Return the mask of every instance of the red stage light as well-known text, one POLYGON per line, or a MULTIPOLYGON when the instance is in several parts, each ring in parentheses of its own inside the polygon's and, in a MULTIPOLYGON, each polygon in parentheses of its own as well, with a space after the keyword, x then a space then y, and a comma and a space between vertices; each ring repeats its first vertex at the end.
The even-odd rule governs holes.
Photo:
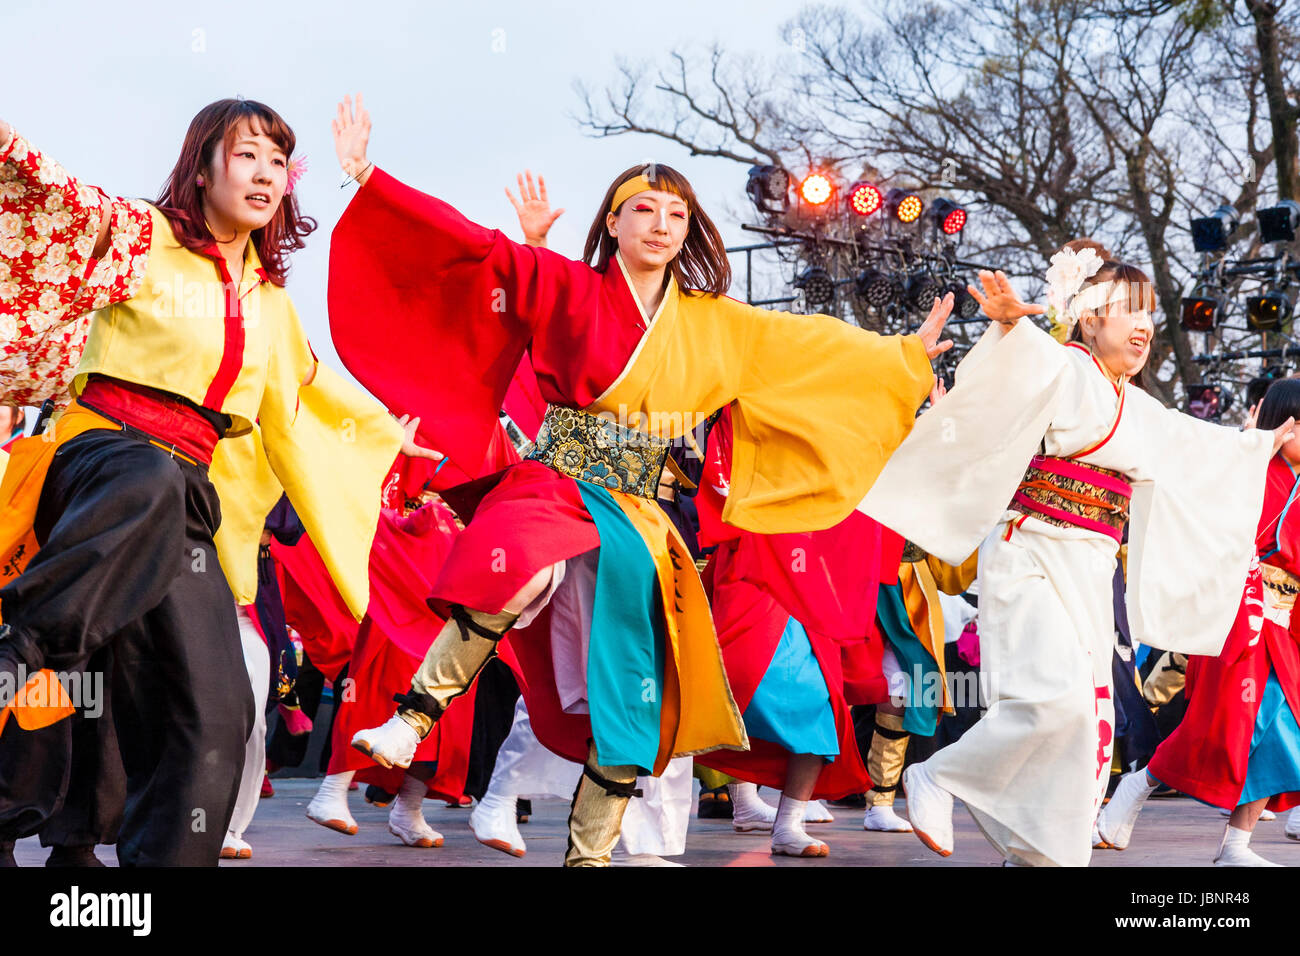
POLYGON ((800 183, 800 194, 807 203, 820 206, 824 204, 830 199, 833 192, 833 185, 828 177, 819 173, 811 173, 800 183))
POLYGON ((880 189, 870 182, 861 181, 852 185, 849 196, 849 204, 852 211, 861 216, 870 216, 880 208, 884 201, 884 197, 880 189))

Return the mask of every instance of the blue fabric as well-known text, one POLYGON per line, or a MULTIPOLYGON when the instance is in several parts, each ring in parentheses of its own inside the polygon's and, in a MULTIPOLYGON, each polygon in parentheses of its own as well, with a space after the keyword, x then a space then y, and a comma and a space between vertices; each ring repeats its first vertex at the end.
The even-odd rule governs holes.
POLYGON ((942 682, 946 677, 939 673, 936 662, 915 633, 906 609, 901 584, 882 584, 879 589, 877 605, 877 619, 882 633, 892 649, 899 664, 908 680, 908 692, 904 710, 902 727, 907 733, 930 737, 934 736, 942 709, 943 695, 942 682))
POLYGON ((1243 804, 1282 793, 1300 791, 1300 728, 1274 673, 1271 669, 1257 717, 1253 734, 1245 784, 1239 802, 1243 804))
POLYGON ((588 699, 592 730, 600 766, 633 765, 648 771, 653 768, 660 744, 660 718, 664 668, 663 617, 654 562, 643 538, 606 489, 580 480, 577 484, 585 505, 596 525, 600 538, 587 667, 588 699))
POLYGON ((826 683, 804 628, 797 620, 789 618, 773 657, 743 715, 746 731, 750 736, 776 744, 795 754, 813 754, 832 758, 839 754, 838 736, 826 683))

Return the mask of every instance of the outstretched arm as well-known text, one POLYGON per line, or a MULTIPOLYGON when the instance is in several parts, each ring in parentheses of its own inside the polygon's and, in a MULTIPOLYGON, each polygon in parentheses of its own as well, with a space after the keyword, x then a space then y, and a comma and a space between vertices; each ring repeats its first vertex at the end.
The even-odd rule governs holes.
POLYGON ((41 154, 8 124, 0 121, 0 268, 0 344, 0 359, 21 362, 21 369, 0 382, 0 397, 22 404, 37 404, 46 397, 60 397, 80 356, 87 322, 69 328, 87 313, 134 296, 143 278, 151 234, 151 213, 144 203, 112 198, 70 176, 59 164, 41 154))

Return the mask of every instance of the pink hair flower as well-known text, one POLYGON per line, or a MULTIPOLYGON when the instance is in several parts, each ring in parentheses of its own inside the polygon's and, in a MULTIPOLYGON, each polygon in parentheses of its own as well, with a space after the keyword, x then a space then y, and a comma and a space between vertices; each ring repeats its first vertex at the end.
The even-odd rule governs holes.
POLYGON ((299 181, 308 169, 307 158, 304 156, 292 159, 288 165, 287 174, 287 183, 286 194, 291 194, 299 181))

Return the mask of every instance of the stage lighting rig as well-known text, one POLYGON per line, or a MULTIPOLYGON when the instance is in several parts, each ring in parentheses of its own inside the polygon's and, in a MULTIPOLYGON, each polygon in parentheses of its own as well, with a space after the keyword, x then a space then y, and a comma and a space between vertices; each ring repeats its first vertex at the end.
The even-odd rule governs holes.
POLYGON ((871 307, 879 309, 898 298, 902 288, 896 278, 877 267, 872 266, 857 275, 854 280, 855 290, 871 307))
POLYGON ((1276 286, 1256 296, 1246 298, 1247 325, 1254 331, 1265 332, 1277 331, 1289 324, 1294 307, 1294 300, 1285 288, 1276 286))
POLYGON ((848 210, 859 217, 869 217, 878 211, 884 203, 884 196, 881 191, 874 183, 863 180, 855 183, 850 187, 847 197, 848 210))
POLYGON ((1257 215, 1260 231, 1261 242, 1266 244, 1278 242, 1291 242, 1295 240, 1297 227, 1300 227, 1300 203, 1287 199, 1272 207, 1258 210, 1257 215))
POLYGON ((781 167, 769 165, 757 165, 750 168, 746 191, 760 213, 771 215, 782 215, 789 209, 790 174, 781 167))
POLYGON ((1201 383, 1187 386, 1188 413, 1194 417, 1209 421, 1219 421, 1223 413, 1232 408, 1232 393, 1221 386, 1216 384, 1201 383))
POLYGON ((924 209, 924 204, 920 196, 913 192, 896 187, 890 190, 885 198, 885 206, 887 214, 891 217, 904 224, 911 224, 916 222, 920 217, 924 209))
POLYGON ((936 234, 940 233, 957 241, 967 223, 968 215, 966 209, 953 201, 946 198, 938 198, 925 213, 925 221, 932 226, 936 234))
POLYGON ((831 208, 831 201, 835 194, 835 184, 828 175, 818 172, 812 172, 801 181, 798 191, 801 199, 806 207, 811 207, 819 212, 831 208))
POLYGON ((1227 303, 1222 297, 1213 295, 1212 290, 1207 290, 1211 294, 1181 298, 1181 327, 1187 331, 1208 332, 1217 327, 1222 318, 1227 303))
POLYGON ((1193 219, 1190 224, 1194 248, 1196 252, 1205 253, 1224 251, 1240 225, 1240 217, 1232 206, 1224 204, 1216 208, 1210 216, 1193 219))
POLYGON ((823 307, 831 304, 834 299, 835 283, 829 272, 821 266, 814 266, 806 269, 797 276, 793 283, 794 288, 803 290, 805 301, 811 307, 823 307))
POLYGON ((913 308, 922 312, 928 312, 933 303, 933 299, 940 295, 941 289, 939 282, 929 271, 923 269, 912 272, 904 282, 904 295, 906 303, 913 308))

